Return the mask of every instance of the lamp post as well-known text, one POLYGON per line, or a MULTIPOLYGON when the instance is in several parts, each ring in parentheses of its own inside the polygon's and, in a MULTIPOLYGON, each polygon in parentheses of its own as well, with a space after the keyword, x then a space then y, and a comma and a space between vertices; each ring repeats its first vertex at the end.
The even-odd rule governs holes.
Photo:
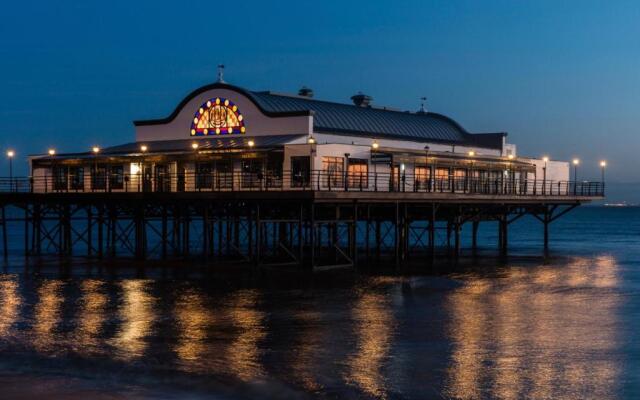
POLYGON ((607 165, 607 164, 605 160, 601 160, 603 161, 600 161, 601 173, 601 177, 602 187, 604 191, 605 179, 605 169, 607 165))
MULTIPOLYGON (((145 154, 146 153, 148 149, 147 145, 140 145, 140 150, 142 154, 139 171, 138 170, 139 175, 138 180, 138 191, 140 192, 141 187, 140 186, 142 180, 144 176, 144 172, 145 154)), ((142 182, 142 190, 144 190, 144 182, 142 182)))
POLYGON ((574 195, 576 195, 577 191, 577 182, 578 184, 577 174, 578 164, 579 166, 580 160, 576 158, 572 161, 574 168, 574 195))
POLYGON ((508 157, 508 166, 506 174, 507 180, 506 185, 507 183, 507 188, 510 192, 511 190, 511 186, 512 176, 516 176, 512 172, 512 162, 514 158, 514 154, 508 154, 507 159, 508 157))
MULTIPOLYGON (((55 149, 51 148, 48 151, 48 153, 51 158, 51 168, 52 186, 52 190, 55 190, 54 179, 55 181, 55 161, 54 157, 56 153, 55 149)), ((45 191, 46 193, 48 189, 47 180, 47 176, 45 172, 45 191)))
POLYGON ((100 152, 100 148, 97 146, 93 146, 92 150, 94 157, 94 172, 93 177, 92 192, 93 190, 94 192, 98 185, 98 153, 100 152))
POLYGON ((426 190, 431 192, 432 184, 431 185, 433 173, 429 165, 429 156, 430 148, 427 144, 424 148, 425 152, 425 171, 428 171, 428 177, 427 186, 426 190))
POLYGON ((473 158, 475 155, 475 151, 472 150, 468 152, 468 156, 470 157, 470 165, 471 165, 468 176, 467 175, 468 189, 470 191, 472 191, 473 181, 473 175, 474 165, 475 159, 473 158))
POLYGON ((542 159, 544 163, 543 170, 543 187, 542 194, 545 195, 546 193, 546 186, 547 168, 547 164, 549 160, 549 158, 548 156, 544 156, 542 159))
POLYGON ((15 157, 15 153, 12 149, 7 151, 7 155, 9 162, 9 190, 13 192, 13 173, 12 162, 14 155, 15 157))
POLYGON ((379 147, 377 140, 374 140, 374 141, 371 146, 371 161, 373 165, 374 171, 374 191, 377 191, 377 163, 375 159, 374 161, 374 155, 377 151, 379 147))

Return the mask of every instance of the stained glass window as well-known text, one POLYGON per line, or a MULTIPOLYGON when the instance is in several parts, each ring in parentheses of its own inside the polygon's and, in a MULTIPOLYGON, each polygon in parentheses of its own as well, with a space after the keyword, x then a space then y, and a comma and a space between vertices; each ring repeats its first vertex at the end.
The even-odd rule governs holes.
POLYGON ((195 113, 191 126, 191 136, 213 135, 228 134, 240 134, 245 133, 246 129, 242 115, 235 104, 227 99, 221 98, 213 98, 204 103, 195 113))

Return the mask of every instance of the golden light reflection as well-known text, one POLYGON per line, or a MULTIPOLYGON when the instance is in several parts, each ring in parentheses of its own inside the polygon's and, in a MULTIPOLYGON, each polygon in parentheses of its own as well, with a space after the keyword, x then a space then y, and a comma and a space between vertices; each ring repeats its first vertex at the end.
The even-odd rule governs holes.
POLYGON ((21 298, 18 292, 19 285, 15 276, 8 276, 0 281, 0 336, 5 337, 11 333, 13 326, 17 319, 22 299, 21 298))
POLYGON ((145 280, 127 280, 121 282, 122 296, 122 304, 119 310, 120 318, 122 322, 120 328, 111 344, 117 349, 116 357, 128 360, 143 356, 148 344, 146 339, 151 333, 157 316, 155 308, 157 300, 150 292, 150 287, 151 281, 145 280))
POLYGON ((182 362, 181 367, 190 372, 197 372, 207 366, 200 363, 207 356, 206 351, 208 346, 206 342, 208 331, 214 322, 213 313, 206 307, 203 295, 194 289, 190 289, 181 294, 176 302, 174 312, 177 320, 178 336, 178 340, 174 349, 175 353, 182 362))
POLYGON ((78 324, 75 337, 78 352, 88 355, 105 352, 100 337, 106 315, 106 310, 108 298, 104 290, 104 282, 96 280, 84 280, 81 285, 81 293, 80 306, 78 318, 78 324))
POLYGON ((349 359, 347 382, 354 384, 367 394, 377 398, 387 398, 387 390, 384 373, 382 369, 389 352, 394 328, 394 321, 389 308, 388 299, 383 294, 364 292, 354 306, 353 315, 357 340, 357 352, 349 359))
POLYGON ((618 266, 613 258, 603 256, 595 258, 576 258, 566 265, 525 268, 512 267, 502 278, 470 278, 469 283, 449 296, 447 300, 451 320, 449 330, 454 346, 444 396, 454 398, 478 398, 482 397, 508 399, 531 398, 581 398, 587 393, 594 398, 610 398, 616 393, 613 384, 620 372, 620 366, 612 362, 606 356, 620 347, 616 326, 619 297, 611 292, 618 282, 619 274, 618 266))
POLYGON ((238 378, 244 381, 254 380, 263 376, 264 372, 261 362, 261 357, 262 353, 259 345, 266 335, 264 323, 264 313, 258 310, 257 304, 260 299, 259 292, 252 290, 245 290, 235 293, 230 300, 230 317, 234 328, 238 330, 238 335, 228 348, 228 363, 229 371, 238 378))
POLYGON ((64 285, 60 280, 50 280, 42 283, 37 292, 39 300, 35 306, 34 315, 34 319, 32 327, 34 336, 33 340, 33 344, 36 349, 40 351, 52 351, 57 336, 54 331, 61 319, 61 307, 63 300, 62 292, 64 285))
POLYGON ((322 385, 317 381, 316 376, 317 370, 315 360, 322 349, 322 339, 331 332, 325 332, 322 328, 322 315, 318 312, 307 310, 295 312, 294 317, 304 329, 297 335, 294 343, 292 343, 290 366, 294 380, 300 384, 306 390, 312 392, 316 392, 322 389, 322 385))

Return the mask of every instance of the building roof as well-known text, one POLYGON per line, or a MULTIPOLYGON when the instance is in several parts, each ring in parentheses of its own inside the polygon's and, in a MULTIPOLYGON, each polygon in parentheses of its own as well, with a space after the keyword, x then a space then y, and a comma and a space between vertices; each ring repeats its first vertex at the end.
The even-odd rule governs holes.
POLYGON ((199 94, 209 90, 220 88, 237 91, 246 96, 264 113, 271 116, 292 115, 314 115, 314 132, 333 133, 342 133, 352 135, 431 142, 438 142, 459 145, 477 146, 500 149, 506 132, 474 134, 468 132, 454 120, 441 114, 429 112, 423 113, 402 112, 378 107, 364 107, 348 104, 318 100, 306 97, 280 94, 271 92, 250 91, 223 83, 216 83, 198 89, 187 96, 168 118, 158 120, 136 121, 134 125, 152 125, 166 123, 174 119, 187 102, 199 94))
MULTIPOLYGON (((254 148, 259 149, 277 147, 293 142, 300 139, 306 140, 306 135, 281 135, 259 136, 250 136, 239 135, 235 136, 217 136, 208 138, 188 139, 157 141, 148 142, 143 143, 148 146, 147 153, 186 152, 193 152, 192 143, 198 143, 198 150, 237 149, 248 148, 250 139, 254 142, 254 148)), ((101 150, 101 154, 107 155, 114 154, 119 154, 140 153, 141 142, 132 142, 124 144, 110 147, 101 150)))

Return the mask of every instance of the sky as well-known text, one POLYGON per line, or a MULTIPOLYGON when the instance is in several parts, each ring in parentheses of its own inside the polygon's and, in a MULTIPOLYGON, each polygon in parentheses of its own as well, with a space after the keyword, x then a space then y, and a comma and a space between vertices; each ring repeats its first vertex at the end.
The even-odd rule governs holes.
MULTIPOLYGON (((621 182, 639 182, 640 118, 640 2, 630 1, 331 1, 244 1, 240 2, 96 1, 9 1, 0 12, 0 150, 16 149, 16 173, 27 173, 25 156, 55 148, 60 152, 85 151, 94 145, 107 146, 133 141, 133 120, 166 117, 189 91, 216 80, 216 65, 226 64, 225 81, 249 89, 295 93, 303 85, 313 88, 316 98, 346 102, 359 90, 372 96, 375 104, 417 111, 422 96, 427 96, 427 109, 452 117, 470 132, 508 132, 508 141, 517 144, 519 154, 564 159, 580 158, 580 178, 599 178, 599 160, 608 160, 607 180, 621 182)), ((5 175, 7 167, 0 163, 0 175, 5 175)))

